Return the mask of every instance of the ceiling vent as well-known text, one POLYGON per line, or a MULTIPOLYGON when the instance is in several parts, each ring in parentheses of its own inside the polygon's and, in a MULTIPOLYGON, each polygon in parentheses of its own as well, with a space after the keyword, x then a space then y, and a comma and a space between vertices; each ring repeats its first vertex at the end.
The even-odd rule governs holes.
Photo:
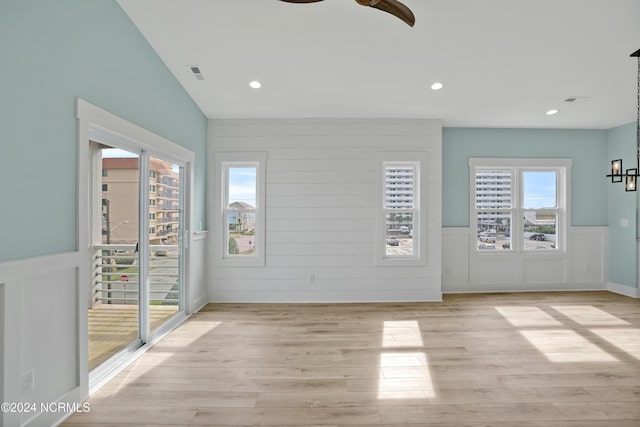
POLYGON ((564 102, 571 103, 582 103, 587 101, 591 98, 588 96, 570 96, 564 100, 564 102))
POLYGON ((198 66, 190 66, 190 69, 197 80, 204 80, 204 78, 198 66))

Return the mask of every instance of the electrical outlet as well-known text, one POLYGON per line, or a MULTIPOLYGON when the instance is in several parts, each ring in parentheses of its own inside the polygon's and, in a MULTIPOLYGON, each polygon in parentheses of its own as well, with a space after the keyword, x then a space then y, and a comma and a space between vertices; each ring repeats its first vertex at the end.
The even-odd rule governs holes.
POLYGON ((22 395, 26 394, 30 392, 35 388, 34 383, 34 370, 32 369, 22 374, 22 395))

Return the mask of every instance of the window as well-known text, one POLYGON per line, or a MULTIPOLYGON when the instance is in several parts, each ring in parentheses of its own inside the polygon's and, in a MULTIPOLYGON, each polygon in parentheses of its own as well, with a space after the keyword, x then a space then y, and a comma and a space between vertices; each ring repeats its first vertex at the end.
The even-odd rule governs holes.
POLYGON ((152 170, 151 172, 150 170, 150 178, 154 178, 153 179, 157 178, 157 172, 152 170))
POLYGON ((156 186, 154 185, 150 185, 150 192, 156 192, 156 186))
POLYGON ((217 259, 228 265, 236 263, 240 265, 260 266, 265 264, 264 247, 265 225, 264 204, 264 180, 266 157, 265 153, 219 153, 215 155, 217 168, 220 174, 218 178, 221 197, 219 210, 221 217, 222 238, 219 246, 220 254, 217 259))
POLYGON ((564 250, 564 237, 566 233, 568 210, 569 181, 571 161, 560 159, 470 159, 472 199, 471 203, 472 227, 476 236, 474 245, 476 250, 483 253, 544 252, 558 252, 564 250))
POLYGON ((108 190, 108 184, 104 184, 103 182, 102 186, 102 190, 103 192, 107 192, 108 190))
POLYGON ((226 165, 226 198, 224 212, 224 216, 227 220, 226 234, 227 248, 225 256, 251 256, 255 255, 256 238, 255 234, 256 224, 256 212, 257 175, 258 165, 252 163, 235 165, 231 164, 226 165))
POLYGON ((426 164, 426 153, 378 153, 380 188, 377 242, 377 259, 379 265, 402 265, 423 263, 425 250, 421 245, 424 236, 421 232, 421 224, 425 223, 421 206, 422 195, 421 176, 421 166, 426 164))

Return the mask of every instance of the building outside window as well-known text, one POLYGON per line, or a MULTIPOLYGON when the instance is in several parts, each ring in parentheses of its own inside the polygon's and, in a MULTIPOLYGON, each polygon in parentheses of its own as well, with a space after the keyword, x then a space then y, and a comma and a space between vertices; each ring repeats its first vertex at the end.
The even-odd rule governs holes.
MULTIPOLYGON (((108 221, 112 224, 123 223, 111 237, 112 243, 128 243, 137 241, 137 218, 133 218, 127 215, 131 200, 123 198, 125 194, 137 194, 139 168, 137 159, 113 157, 106 157, 102 159, 103 175, 102 184, 103 198, 103 216, 109 215, 108 221), (111 174, 104 174, 105 170, 110 170, 111 174), (108 204, 109 210, 105 209, 108 204)), ((158 220, 161 224, 149 228, 149 237, 151 244, 176 244, 178 240, 178 224, 179 204, 178 171, 174 170, 171 163, 153 158, 150 163, 150 177, 160 179, 172 185, 153 184, 149 187, 151 192, 149 201, 150 211, 149 216, 150 220, 158 220)))

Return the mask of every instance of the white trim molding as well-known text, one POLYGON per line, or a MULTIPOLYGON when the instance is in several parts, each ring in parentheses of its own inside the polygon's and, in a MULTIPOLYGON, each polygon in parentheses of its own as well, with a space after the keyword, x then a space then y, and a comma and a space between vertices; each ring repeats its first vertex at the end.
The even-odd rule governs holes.
POLYGON ((238 152, 216 151, 213 155, 213 170, 215 174, 213 190, 210 194, 213 200, 215 222, 220 232, 216 237, 217 241, 213 248, 214 263, 218 266, 249 267, 264 267, 266 262, 266 247, 265 243, 266 237, 266 205, 265 207, 267 153, 263 151, 250 152, 248 151, 238 152), (256 167, 255 207, 254 254, 250 255, 228 255, 228 234, 229 228, 228 219, 226 215, 229 193, 228 170, 234 167, 256 167))
MULTIPOLYGON (((76 104, 76 114, 78 129, 78 199, 77 216, 78 220, 77 243, 79 257, 78 266, 78 277, 81 284, 90 283, 91 246, 94 239, 91 232, 96 223, 92 205, 92 182, 97 164, 101 161, 92 152, 90 140, 114 146, 143 154, 142 159, 152 156, 176 163, 184 168, 184 209, 183 213, 184 229, 184 305, 185 313, 175 318, 173 322, 148 336, 146 324, 141 320, 142 339, 148 341, 147 346, 169 329, 191 314, 190 309, 200 303, 205 293, 204 273, 198 271, 203 269, 204 255, 206 244, 198 243, 198 249, 194 251, 192 236, 193 212, 192 205, 195 197, 193 189, 195 153, 188 149, 127 120, 89 103, 77 97, 76 104), (192 283, 192 277, 202 278, 197 290, 192 283)), ((89 396, 90 379, 88 368, 88 329, 87 312, 89 299, 87 286, 81 286, 78 290, 77 316, 79 325, 78 329, 79 365, 79 402, 85 399, 89 396)), ((141 200, 140 218, 147 221, 149 217, 146 193, 149 189, 149 183, 143 179, 139 183, 141 200)), ((142 241, 140 246, 141 260, 149 248, 142 241)), ((145 162, 141 162, 142 176, 148 180, 149 174, 145 167, 145 162)), ((141 306, 148 306, 145 302, 141 294, 141 306)))
POLYGON ((611 282, 607 282, 607 289, 612 292, 629 297, 634 298, 640 298, 640 289, 611 282))
POLYGON ((426 169, 428 162, 427 151, 377 151, 375 155, 377 178, 377 194, 376 247, 376 266, 401 266, 426 265, 426 237, 427 219, 426 213, 427 189, 428 185, 426 169), (413 255, 387 255, 387 214, 392 212, 392 209, 387 209, 386 199, 387 193, 386 171, 387 167, 400 168, 406 167, 413 169, 412 191, 413 209, 398 209, 399 213, 412 212, 412 232, 413 255))
MULTIPOLYGON (((469 158, 470 171, 469 175, 470 183, 469 201, 470 213, 470 225, 474 235, 478 236, 478 215, 482 213, 503 215, 511 219, 509 229, 511 236, 507 247, 503 244, 504 250, 498 246, 498 250, 494 250, 496 245, 485 247, 479 238, 470 240, 472 255, 481 256, 507 256, 520 253, 556 254, 561 256, 567 252, 567 237, 568 229, 571 225, 571 171, 572 159, 544 158, 469 158), (519 218, 523 217, 526 211, 539 211, 556 217, 555 228, 555 244, 552 249, 534 250, 527 247, 524 241, 524 224, 519 218), (554 172, 556 176, 556 204, 547 208, 526 206, 524 174, 528 172, 554 172), (498 202, 493 202, 488 206, 477 206, 477 171, 483 171, 491 173, 496 169, 510 175, 509 190, 504 196, 500 195, 498 202)), ((495 197, 493 188, 489 194, 495 197)), ((497 239, 493 236, 494 244, 497 239)))

